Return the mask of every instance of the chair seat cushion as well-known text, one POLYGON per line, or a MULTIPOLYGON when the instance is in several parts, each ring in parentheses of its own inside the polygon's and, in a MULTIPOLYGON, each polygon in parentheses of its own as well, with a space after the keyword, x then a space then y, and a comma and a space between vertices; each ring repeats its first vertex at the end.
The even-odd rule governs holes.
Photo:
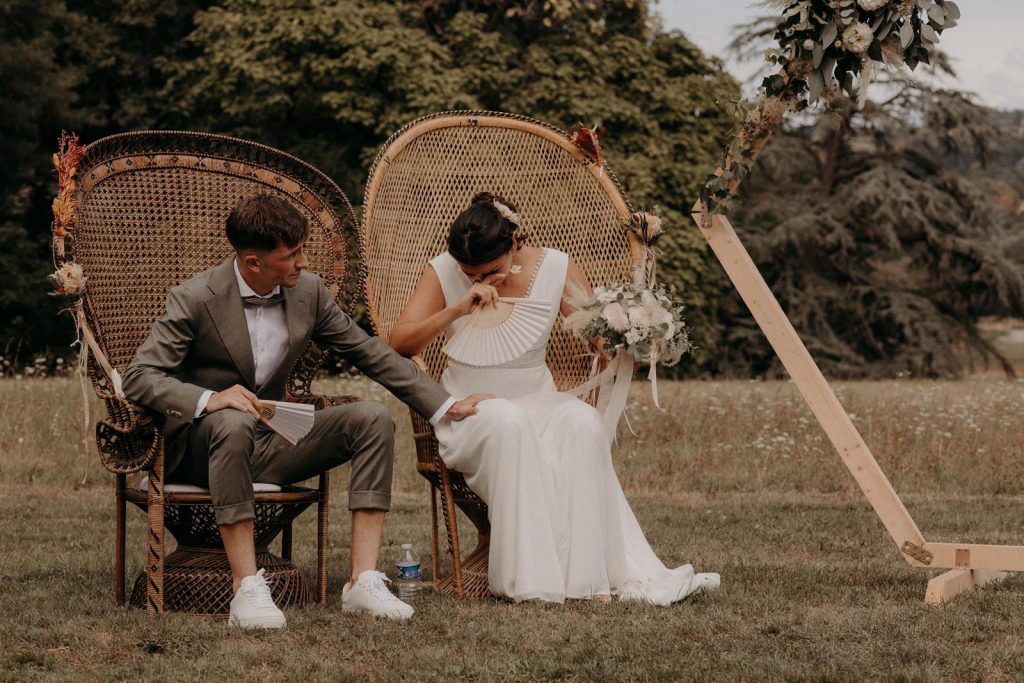
MULTIPOLYGON (((167 483, 164 487, 164 493, 209 493, 208 489, 196 485, 183 483, 167 483)), ((253 491, 256 493, 264 493, 279 492, 282 490, 280 485, 265 483, 253 482, 253 491)), ((148 476, 144 476, 140 482, 138 488, 142 490, 148 490, 148 476)))

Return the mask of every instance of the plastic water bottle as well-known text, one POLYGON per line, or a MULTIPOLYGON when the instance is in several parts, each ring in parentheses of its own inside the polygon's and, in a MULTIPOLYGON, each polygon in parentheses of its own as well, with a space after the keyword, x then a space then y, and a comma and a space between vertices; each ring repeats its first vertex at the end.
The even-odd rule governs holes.
POLYGON ((399 598, 404 600, 418 596, 422 592, 421 581, 421 565, 419 557, 412 551, 412 543, 401 544, 401 554, 396 562, 397 578, 396 584, 399 598))

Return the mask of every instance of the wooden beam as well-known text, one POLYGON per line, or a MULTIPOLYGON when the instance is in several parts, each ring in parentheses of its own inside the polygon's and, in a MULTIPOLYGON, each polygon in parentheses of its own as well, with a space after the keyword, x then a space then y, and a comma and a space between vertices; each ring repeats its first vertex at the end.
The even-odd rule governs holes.
MULTIPOLYGON (((708 230, 703 227, 699 202, 692 216, 805 400, 899 549, 908 541, 916 546, 924 545, 923 536, 804 345, 729 222, 723 215, 714 215, 708 230)), ((901 556, 909 563, 916 566, 928 566, 902 551, 901 556)))
POLYGON ((942 604, 948 602, 956 596, 964 592, 971 591, 988 583, 1006 578, 1008 574, 1004 572, 965 569, 961 568, 948 571, 930 580, 927 587, 925 598, 925 604, 942 604))
POLYGON ((922 548, 933 554, 933 558, 929 566, 937 568, 952 568, 985 570, 1024 571, 1024 546, 1008 546, 969 544, 939 543, 926 542, 922 548))

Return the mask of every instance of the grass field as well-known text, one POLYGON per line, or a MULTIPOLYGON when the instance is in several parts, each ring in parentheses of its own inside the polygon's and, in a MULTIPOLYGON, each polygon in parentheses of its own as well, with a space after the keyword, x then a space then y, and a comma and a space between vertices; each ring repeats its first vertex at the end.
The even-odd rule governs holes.
MULTIPOLYGON (((339 596, 348 547, 344 468, 333 480, 331 570, 328 607, 289 611, 285 632, 248 634, 227 631, 224 622, 172 614, 156 619, 112 605, 113 485, 93 454, 83 454, 81 393, 74 380, 0 380, 0 680, 391 680, 399 677, 489 680, 1020 680, 1024 675, 1024 583, 1018 576, 937 609, 921 603, 929 573, 906 566, 790 382, 662 383, 663 414, 650 407, 646 382, 635 384, 629 417, 640 438, 621 431, 616 459, 623 485, 653 546, 667 564, 693 562, 698 569, 722 572, 721 590, 669 608, 579 602, 558 606, 481 601, 462 602, 429 594, 418 600, 412 623, 396 624, 342 615, 339 596)), ((1024 425, 1019 417, 1024 382, 988 379, 971 381, 848 383, 837 386, 842 401, 928 539, 1024 544, 1024 425)), ((319 388, 389 400, 400 429, 395 505, 385 533, 384 565, 394 562, 399 543, 412 540, 425 556, 430 536, 427 485, 415 474, 406 409, 363 382, 331 380, 319 388)), ((307 514, 296 525, 296 560, 307 569, 313 564, 313 515, 307 514)), ((142 514, 129 510, 129 571, 138 571, 144 543, 142 514)))

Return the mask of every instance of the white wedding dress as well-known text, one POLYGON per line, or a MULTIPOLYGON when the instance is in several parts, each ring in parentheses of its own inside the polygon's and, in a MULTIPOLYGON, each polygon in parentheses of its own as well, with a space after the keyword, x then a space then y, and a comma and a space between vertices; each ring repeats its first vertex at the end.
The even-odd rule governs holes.
MULTIPOLYGON (((718 574, 695 574, 690 564, 668 570, 652 551, 622 491, 613 466, 609 442, 596 409, 575 397, 558 391, 545 361, 545 349, 559 311, 567 274, 568 256, 557 250, 545 249, 527 297, 551 302, 550 320, 532 346, 522 356, 498 366, 478 367, 450 360, 440 382, 450 394, 460 398, 476 392, 496 393, 500 398, 479 403, 479 414, 458 422, 442 420, 435 430, 440 446, 440 455, 448 467, 462 473, 471 489, 488 504, 490 521, 489 586, 492 593, 519 601, 533 599, 555 602, 604 594, 666 606, 698 590, 718 587, 718 574)), ((441 283, 447 305, 459 301, 472 284, 451 255, 443 253, 430 262, 441 283)), ((467 321, 465 315, 444 331, 450 340, 467 321)))

